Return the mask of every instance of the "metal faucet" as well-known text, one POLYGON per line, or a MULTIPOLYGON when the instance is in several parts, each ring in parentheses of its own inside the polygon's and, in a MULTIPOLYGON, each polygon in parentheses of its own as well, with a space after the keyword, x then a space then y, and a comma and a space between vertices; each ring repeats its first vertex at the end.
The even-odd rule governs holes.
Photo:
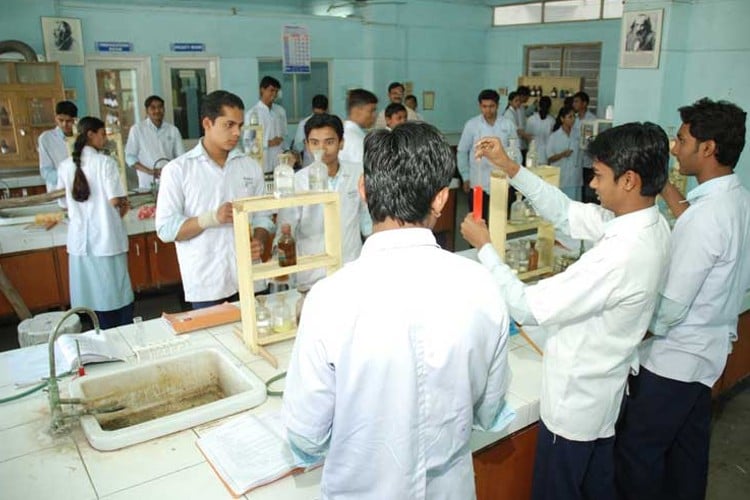
POLYGON ((56 374, 55 351, 54 347, 56 339, 59 337, 61 328, 67 318, 76 313, 86 313, 91 319, 95 329, 96 334, 100 334, 100 330, 99 321, 94 311, 84 307, 78 307, 68 310, 58 322, 49 338, 48 346, 49 362, 49 376, 48 385, 49 401, 51 416, 51 421, 50 430, 54 433, 60 433, 66 430, 65 419, 81 415, 83 413, 65 414, 62 409, 62 404, 71 405, 85 404, 83 400, 75 398, 60 398, 59 389, 56 374))
POLYGON ((3 194, 0 198, 0 199, 11 198, 10 185, 9 187, 8 183, 1 179, 0 180, 0 184, 4 185, 3 190, 3 194))

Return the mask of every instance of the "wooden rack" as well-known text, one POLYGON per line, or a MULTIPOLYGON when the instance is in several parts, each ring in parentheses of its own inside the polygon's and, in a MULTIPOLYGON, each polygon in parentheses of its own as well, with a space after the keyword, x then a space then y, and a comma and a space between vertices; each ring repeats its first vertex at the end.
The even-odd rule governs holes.
POLYGON ((342 266, 342 248, 340 228, 340 200, 338 192, 300 193, 295 196, 277 199, 272 196, 252 197, 233 201, 233 218, 242 322, 242 328, 238 333, 244 342, 254 353, 262 356, 276 367, 277 359, 266 350, 264 346, 296 337, 296 329, 292 331, 259 336, 256 326, 256 311, 253 281, 260 279, 267 279, 321 267, 326 268, 326 274, 330 275, 342 266), (298 256, 296 266, 280 267, 277 260, 270 261, 260 264, 253 264, 251 254, 251 238, 250 213, 262 211, 276 212, 280 209, 317 204, 323 204, 325 253, 308 256, 298 256))

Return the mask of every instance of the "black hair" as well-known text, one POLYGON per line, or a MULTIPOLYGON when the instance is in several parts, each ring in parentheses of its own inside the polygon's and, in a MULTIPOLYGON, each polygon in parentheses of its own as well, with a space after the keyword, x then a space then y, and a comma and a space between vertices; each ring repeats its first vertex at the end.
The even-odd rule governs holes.
POLYGON ((269 76, 265 76, 261 79, 259 87, 262 89, 264 89, 270 86, 273 86, 274 88, 281 89, 281 83, 276 78, 269 76))
POLYGON ((666 182, 667 178, 669 155, 669 147, 667 135, 662 128, 655 124, 648 122, 632 122, 608 129, 598 135, 588 146, 588 155, 603 163, 613 170, 615 181, 627 171, 632 171, 640 176, 642 185, 640 192, 641 196, 655 196, 660 193, 666 182))
POLYGON ((384 115, 387 119, 391 117, 395 114, 402 111, 407 114, 407 109, 403 104, 399 103, 391 103, 385 108, 384 115))
POLYGON ((517 94, 525 97, 529 97, 531 94, 530 89, 528 86, 522 85, 515 90, 517 94))
POLYGON ((578 91, 580 92, 576 92, 573 96, 573 99, 578 98, 580 99, 588 105, 590 101, 589 95, 586 92, 582 91, 578 91))
POLYGON ((509 93, 508 97, 508 101, 506 105, 506 110, 511 107, 511 103, 518 95, 519 94, 515 91, 513 91, 509 93))
POLYGON ((538 108, 539 106, 538 112, 541 119, 545 119, 549 113, 552 104, 550 96, 542 96, 538 102, 538 108))
POLYGON ((318 94, 313 97, 312 102, 312 108, 317 109, 328 110, 329 102, 327 96, 320 94, 318 94))
POLYGON ((389 84, 388 89, 388 93, 390 93, 393 89, 398 88, 404 89, 404 85, 399 82, 393 82, 389 84))
POLYGON ((712 140, 716 143, 715 156, 720 165, 735 168, 745 143, 747 113, 733 103, 721 100, 716 103, 705 96, 691 105, 680 107, 679 110, 682 122, 689 126, 690 135, 694 137, 700 142, 712 140))
POLYGON ((574 97, 572 96, 568 96, 564 98, 563 105, 567 107, 573 107, 573 101, 574 97))
POLYGON ((570 113, 575 113, 572 107, 565 105, 559 109, 558 114, 556 118, 555 123, 552 130, 553 132, 559 129, 562 125, 562 119, 570 113))
POLYGON ((63 114, 74 118, 78 116, 78 111, 77 106, 73 102, 69 101, 61 101, 56 104, 55 111, 56 115, 60 115, 63 114))
POLYGON ((415 104, 415 107, 418 106, 418 103, 416 95, 410 94, 406 96, 405 95, 404 101, 411 100, 413 100, 415 104))
POLYGON ((78 123, 78 128, 79 134, 76 138, 73 146, 72 159, 76 167, 75 172, 72 190, 72 196, 75 201, 82 202, 87 201, 90 196, 90 187, 86 177, 81 167, 81 158, 82 152, 88 141, 88 133, 91 132, 95 133, 106 126, 99 118, 87 116, 82 118, 78 123))
POLYGON ((480 92, 478 96, 478 102, 485 100, 491 100, 498 104, 500 98, 498 93, 492 89, 485 89, 480 92))
POLYGON ((370 91, 360 88, 349 90, 347 97, 346 106, 347 112, 351 111, 352 108, 371 104, 377 104, 378 100, 377 96, 370 91))
POLYGON ((334 129, 339 139, 342 140, 344 132, 343 128, 343 124, 340 118, 336 115, 325 113, 321 113, 319 114, 314 114, 306 121, 304 128, 305 138, 307 138, 312 130, 327 127, 334 129))
POLYGON ((225 106, 232 108, 237 108, 244 111, 244 102, 236 95, 227 91, 221 90, 217 90, 208 94, 202 99, 201 106, 201 120, 204 118, 208 118, 212 123, 215 122, 216 118, 223 115, 222 107, 225 106))
POLYGON ((393 219, 400 224, 422 224, 430 213, 432 201, 441 189, 448 187, 455 169, 456 160, 442 134, 433 126, 422 122, 406 122, 391 130, 380 129, 370 132, 364 139, 364 184, 369 212, 374 222, 382 222, 389 218, 393 219))
POLYGON ((147 98, 146 99, 144 103, 145 108, 147 108, 155 101, 157 101, 164 105, 164 101, 160 96, 156 95, 152 95, 147 98))

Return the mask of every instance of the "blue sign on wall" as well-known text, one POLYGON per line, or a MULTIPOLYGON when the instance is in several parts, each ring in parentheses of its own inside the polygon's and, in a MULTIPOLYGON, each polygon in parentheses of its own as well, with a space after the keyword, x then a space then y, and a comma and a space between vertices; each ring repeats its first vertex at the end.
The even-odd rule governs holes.
POLYGON ((132 52, 133 48, 133 44, 129 42, 96 42, 96 50, 99 52, 132 52))
POLYGON ((205 43, 170 43, 170 50, 174 52, 205 52, 205 43))

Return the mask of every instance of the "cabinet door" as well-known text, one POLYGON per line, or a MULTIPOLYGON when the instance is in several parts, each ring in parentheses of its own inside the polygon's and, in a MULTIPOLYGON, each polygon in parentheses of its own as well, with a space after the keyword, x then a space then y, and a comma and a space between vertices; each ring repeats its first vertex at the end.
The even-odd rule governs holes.
POLYGON ((19 162, 22 156, 21 151, 21 137, 19 133, 20 126, 14 99, 11 93, 0 91, 0 165, 11 164, 19 162))
POLYGON ((67 249, 65 245, 60 247, 55 247, 55 252, 58 286, 63 307, 67 308, 70 304, 69 268, 69 263, 67 249))
MULTIPOLYGON (((0 257, 0 264, 8 278, 20 295, 27 307, 32 311, 36 311, 60 306, 62 302, 57 280, 58 275, 55 264, 54 249, 43 250, 9 255, 0 257)), ((4 295, 0 294, 0 315, 13 314, 13 309, 4 295)))
POLYGON ((149 261, 153 283, 158 287, 166 285, 176 284, 181 282, 181 277, 174 243, 164 243, 157 237, 155 233, 150 233, 146 236, 149 253, 149 261))
POLYGON ((146 239, 145 235, 134 235, 129 237, 128 268, 131 280, 131 284, 135 292, 139 292, 150 287, 151 285, 148 250, 146 239))
POLYGON ((538 430, 538 424, 534 424, 502 440, 488 448, 474 454, 473 460, 475 473, 477 500, 527 499, 531 498, 531 486, 538 430))
POLYGON ((38 164, 38 138, 44 132, 56 127, 55 116, 55 106, 60 97, 59 93, 53 89, 45 88, 39 88, 18 93, 16 100, 19 106, 23 110, 24 122, 19 133, 22 137, 20 149, 23 159, 30 163, 38 164))

